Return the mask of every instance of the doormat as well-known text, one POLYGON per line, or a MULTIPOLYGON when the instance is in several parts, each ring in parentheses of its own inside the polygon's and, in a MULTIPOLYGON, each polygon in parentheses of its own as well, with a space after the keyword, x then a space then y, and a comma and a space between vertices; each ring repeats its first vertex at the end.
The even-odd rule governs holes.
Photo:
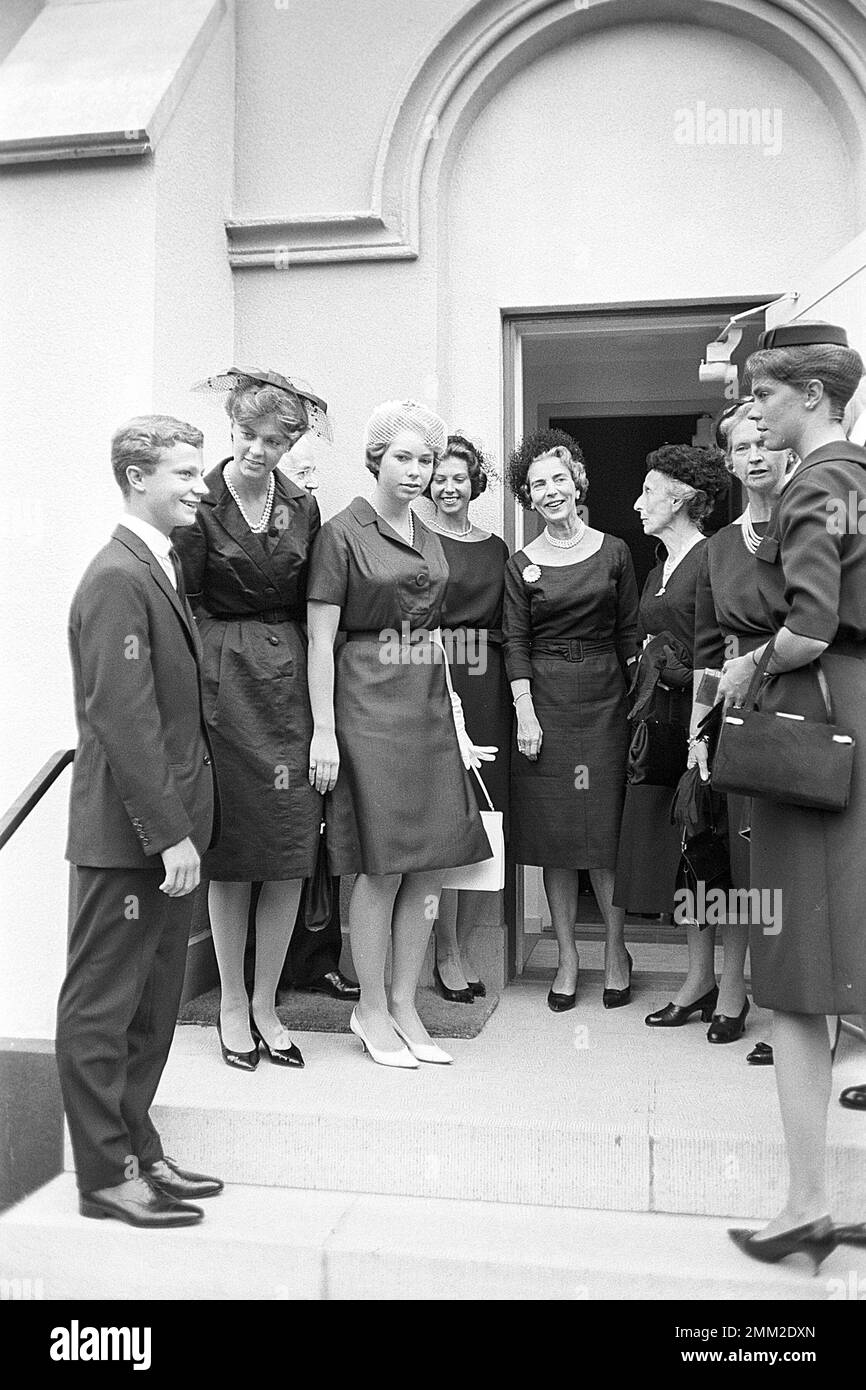
MULTIPOLYGON (((499 995, 492 992, 470 1004, 459 1004, 444 1000, 434 989, 421 987, 417 993, 416 1008, 431 1037, 458 1039, 477 1037, 498 1005, 499 995)), ((280 992, 277 1015, 289 1032, 321 1032, 348 1033, 353 1003, 328 996, 294 991, 280 992)), ((204 1026, 217 1026, 220 991, 215 988, 187 1002, 180 1011, 177 1023, 204 1026)))

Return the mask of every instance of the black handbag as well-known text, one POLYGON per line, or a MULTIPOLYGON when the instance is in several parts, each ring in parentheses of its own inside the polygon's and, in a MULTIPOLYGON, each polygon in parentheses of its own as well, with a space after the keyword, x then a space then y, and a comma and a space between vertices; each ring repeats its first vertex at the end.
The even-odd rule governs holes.
MULTIPOLYGON (((726 800, 708 782, 704 782, 696 765, 685 772, 679 782, 671 809, 671 821, 682 828, 682 851, 677 873, 677 889, 688 888, 693 904, 705 903, 711 891, 717 889, 727 892, 732 886, 726 800)), ((707 924, 699 921, 702 928, 707 924)))
POLYGON ((334 901, 334 883, 329 868, 324 822, 322 824, 316 861, 312 875, 305 885, 305 925, 308 931, 315 933, 324 929, 330 920, 334 901))
POLYGON ((629 785, 645 784, 675 788, 680 778, 687 758, 687 730, 683 725, 668 723, 650 719, 642 719, 635 726, 628 752, 626 779, 629 785))
POLYGON ((762 711, 757 708, 758 692, 776 639, 770 640, 756 668, 741 708, 729 708, 723 718, 711 774, 712 785, 719 791, 767 799, 774 802, 827 811, 841 811, 848 805, 854 758, 855 741, 852 735, 834 725, 829 688, 819 659, 814 665, 827 717, 826 722, 813 721, 798 714, 762 711))

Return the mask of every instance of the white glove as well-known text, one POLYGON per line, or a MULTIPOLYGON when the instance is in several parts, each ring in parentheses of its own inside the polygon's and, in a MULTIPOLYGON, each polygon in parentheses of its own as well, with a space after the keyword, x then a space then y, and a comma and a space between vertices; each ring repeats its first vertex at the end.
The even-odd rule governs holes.
POLYGON ((480 767, 482 761, 493 761, 498 750, 497 746, 477 746, 473 744, 466 730, 461 698, 453 690, 450 694, 453 719, 461 756, 464 766, 467 770, 480 767))

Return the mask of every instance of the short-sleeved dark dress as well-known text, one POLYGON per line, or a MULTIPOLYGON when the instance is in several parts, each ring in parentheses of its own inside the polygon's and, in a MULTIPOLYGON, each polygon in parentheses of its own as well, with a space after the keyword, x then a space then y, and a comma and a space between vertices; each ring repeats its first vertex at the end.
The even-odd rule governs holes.
MULTIPOLYGON (((750 929, 753 993, 760 1006, 812 1015, 866 1013, 866 913, 863 906, 866 881, 866 539, 857 522, 866 512, 866 450, 840 440, 815 450, 805 458, 784 490, 758 553, 760 589, 778 629, 783 625, 796 634, 831 643, 820 659, 830 689, 835 723, 856 737, 855 760, 849 805, 843 812, 827 813, 752 798, 752 886, 781 894, 781 926, 768 933, 758 924, 750 929)), ((771 678, 763 689, 762 708, 826 719, 813 664, 771 678)))
POLYGON ((226 486, 222 463, 204 477, 210 494, 201 500, 195 525, 175 530, 172 538, 181 560, 187 592, 197 617, 203 648, 203 698, 222 801, 222 832, 218 845, 203 858, 202 875, 218 881, 273 881, 309 877, 315 864, 323 800, 308 781, 308 758, 312 727, 306 671, 306 580, 310 546, 320 527, 318 508, 312 497, 277 470, 270 534, 253 534, 226 486))
MULTIPOLYGON (((694 664, 696 670, 707 669, 720 670, 724 660, 749 653, 764 643, 771 634, 767 609, 759 593, 757 560, 744 543, 742 526, 735 521, 708 538, 702 549, 696 591, 695 615, 694 664)), ((750 843, 738 833, 743 820, 745 798, 730 794, 727 798, 732 883, 735 887, 750 888, 750 843)), ((752 529, 761 537, 766 530, 767 522, 755 522, 752 529)))
POLYGON ((506 671, 510 680, 529 678, 535 711, 543 733, 541 753, 534 763, 511 747, 511 850, 517 863, 574 869, 613 867, 623 799, 628 738, 625 665, 634 652, 637 614, 637 588, 629 549, 621 539, 606 534, 598 551, 585 559, 562 567, 533 564, 523 550, 515 553, 506 564, 504 618, 506 671))
POLYGON ((332 873, 380 875, 449 868, 490 858, 490 847, 457 742, 440 653, 429 643, 429 633, 439 626, 449 570, 439 541, 415 516, 415 543, 412 547, 360 496, 321 528, 311 559, 307 598, 341 607, 340 627, 347 639, 335 652, 335 722, 341 762, 336 786, 326 799, 326 835, 332 873))
MULTIPOLYGON (((481 775, 495 808, 503 812, 504 833, 508 836, 509 770, 513 710, 503 657, 502 619, 505 565, 509 557, 505 541, 494 535, 476 543, 458 540, 437 533, 450 571, 442 615, 443 632, 451 633, 448 645, 454 687, 462 701, 466 728, 474 743, 498 747, 495 762, 483 764, 481 775)), ((488 809, 474 776, 472 781, 480 809, 488 809)))
MULTIPOLYGON (((646 784, 627 786, 620 832, 613 903, 631 912, 647 914, 672 913, 681 852, 681 831, 669 821, 673 789, 646 784)), ((638 634, 640 641, 668 630, 692 654, 694 643, 696 584, 705 541, 703 537, 683 556, 663 589, 663 564, 658 564, 647 577, 641 599, 638 634)), ((667 698, 669 722, 683 726, 682 771, 686 771, 687 743, 692 704, 691 680, 686 687, 670 691, 667 698)))

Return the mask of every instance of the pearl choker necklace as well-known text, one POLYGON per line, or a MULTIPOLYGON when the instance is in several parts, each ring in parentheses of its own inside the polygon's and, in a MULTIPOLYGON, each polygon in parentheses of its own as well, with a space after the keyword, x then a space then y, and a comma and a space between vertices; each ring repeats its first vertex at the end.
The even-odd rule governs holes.
POLYGON ((275 479, 272 471, 269 478, 267 494, 263 510, 259 521, 255 524, 251 521, 242 504, 239 495, 226 473, 223 474, 226 485, 243 519, 253 534, 262 534, 267 530, 269 522, 275 494, 275 479))
POLYGON ((574 537, 564 540, 557 539, 552 536, 548 527, 546 526, 544 532, 545 537, 551 546, 560 549, 567 549, 575 547, 582 539, 586 530, 586 526, 582 519, 578 517, 578 529, 574 537))
POLYGON ((444 535, 448 535, 454 538, 464 538, 470 534, 473 528, 471 520, 465 530, 461 531, 453 531, 440 525, 431 519, 426 523, 444 535))

